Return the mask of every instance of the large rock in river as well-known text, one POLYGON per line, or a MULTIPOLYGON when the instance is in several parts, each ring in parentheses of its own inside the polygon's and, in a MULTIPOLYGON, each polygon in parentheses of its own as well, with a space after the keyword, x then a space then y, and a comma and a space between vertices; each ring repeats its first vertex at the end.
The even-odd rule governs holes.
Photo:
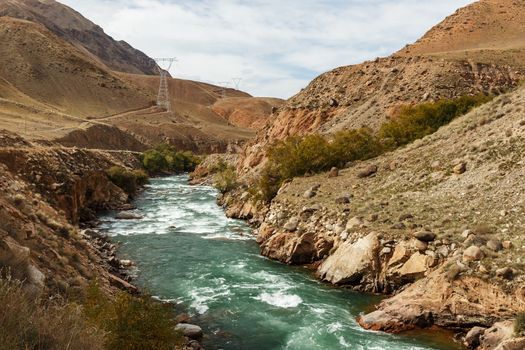
POLYGON ((360 284, 366 275, 373 276, 378 273, 379 265, 378 256, 379 258, 380 243, 379 238, 377 233, 371 233, 365 237, 360 239, 354 243, 346 242, 342 243, 335 252, 322 263, 317 272, 321 278, 334 284, 360 284))
POLYGON ((317 256, 317 249, 315 243, 315 238, 313 234, 300 234, 296 232, 277 232, 261 243, 261 254, 268 257, 282 262, 288 264, 305 264, 313 262, 317 256))

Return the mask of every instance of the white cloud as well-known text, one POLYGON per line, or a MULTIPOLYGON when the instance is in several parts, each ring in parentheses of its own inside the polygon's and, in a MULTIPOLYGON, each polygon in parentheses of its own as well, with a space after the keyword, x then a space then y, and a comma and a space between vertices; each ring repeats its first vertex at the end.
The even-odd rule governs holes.
POLYGON ((241 89, 256 95, 288 97, 296 93, 318 74, 338 66, 356 63, 379 56, 387 55, 414 41, 433 25, 458 8, 472 2, 471 0, 229 0, 59 0, 74 8, 101 26, 113 37, 124 40, 153 57, 177 56, 180 62, 171 73, 176 76, 207 81, 231 81, 232 77, 242 76, 241 89))

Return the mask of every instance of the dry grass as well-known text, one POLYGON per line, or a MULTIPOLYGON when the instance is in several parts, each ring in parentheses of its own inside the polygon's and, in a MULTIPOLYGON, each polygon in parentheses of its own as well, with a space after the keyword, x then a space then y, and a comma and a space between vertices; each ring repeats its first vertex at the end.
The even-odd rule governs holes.
POLYGON ((104 334, 99 330, 87 322, 83 316, 81 307, 75 304, 69 304, 58 298, 54 300, 44 302, 27 294, 20 282, 8 278, 0 279, 0 304, 2 308, 0 315, 0 350, 25 350, 29 349, 34 350, 95 350, 104 349, 103 344, 104 334))

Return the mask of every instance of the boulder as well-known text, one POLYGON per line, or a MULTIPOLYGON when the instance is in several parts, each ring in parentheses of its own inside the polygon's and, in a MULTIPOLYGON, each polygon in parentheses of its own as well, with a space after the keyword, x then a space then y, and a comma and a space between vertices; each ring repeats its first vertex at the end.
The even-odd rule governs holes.
POLYGON ((125 212, 121 212, 116 215, 115 218, 121 220, 138 220, 143 219, 143 216, 140 215, 132 212, 124 211, 125 212))
POLYGON ((469 246, 463 253, 463 260, 466 261, 478 261, 484 258, 484 254, 480 248, 476 246, 469 246))
POLYGON ((359 217, 352 217, 346 224, 346 230, 348 231, 352 231, 356 229, 361 227, 364 223, 363 219, 359 217))
POLYGON ((431 242, 435 240, 436 236, 435 234, 429 231, 418 231, 413 234, 414 237, 419 240, 425 242, 431 242))
POLYGON ((416 252, 398 269, 394 273, 403 279, 415 279, 424 276, 425 272, 427 271, 433 260, 433 258, 420 253, 416 252))
POLYGON ((471 329, 466 335, 464 339, 464 345, 471 349, 473 349, 477 348, 480 344, 480 339, 484 332, 485 332, 485 328, 480 327, 476 326, 471 329))
POLYGON ((180 323, 175 326, 175 330, 182 332, 183 335, 191 339, 198 339, 202 338, 203 334, 202 328, 196 325, 184 323, 180 323))
POLYGON ((299 222, 299 218, 295 217, 292 217, 287 221, 283 227, 286 230, 292 232, 296 230, 298 226, 299 222))
POLYGON ((360 178, 365 178, 377 173, 378 169, 377 165, 370 165, 363 169, 362 169, 357 173, 357 177, 360 178))
POLYGON ((335 203, 338 204, 349 204, 351 201, 350 197, 346 195, 344 195, 335 199, 335 203))
POLYGON ((512 339, 514 331, 513 326, 513 322, 509 320, 506 321, 498 322, 493 325, 493 326, 486 330, 480 338, 480 348, 487 350, 493 350, 498 348, 498 346, 507 340, 512 339))
POLYGON ((510 241, 503 241, 502 243, 502 247, 505 249, 509 249, 512 248, 512 242, 510 241))
POLYGON ((496 239, 490 239, 486 244, 487 248, 495 252, 497 252, 503 249, 503 246, 501 241, 496 239))
POLYGON ((314 238, 312 234, 307 234, 299 235, 296 233, 284 232, 280 232, 273 235, 261 244, 261 254, 272 259, 280 261, 287 264, 305 264, 312 263, 316 258, 318 254, 314 242, 314 238))
POLYGON ((305 191, 303 195, 304 198, 308 199, 312 198, 316 196, 316 192, 311 189, 310 189, 306 191, 305 191))
POLYGON ((460 162, 460 163, 454 166, 453 168, 453 172, 456 174, 462 174, 466 172, 467 168, 467 163, 465 162, 460 162))
POLYGON ((329 173, 328 172, 328 177, 330 178, 334 178, 339 176, 339 169, 336 167, 332 167, 329 173))
POLYGON ((322 263, 319 268, 317 273, 321 278, 334 284, 359 284, 365 275, 374 276, 378 268, 378 255, 381 247, 377 233, 371 233, 365 237, 360 239, 354 243, 346 242, 342 243, 335 252, 322 263))
POLYGON ((428 247, 428 243, 425 242, 414 238, 413 243, 414 248, 420 252, 422 252, 426 251, 428 247))
POLYGON ((134 294, 138 292, 138 288, 120 278, 112 274, 108 274, 108 279, 111 285, 112 285, 120 289, 125 290, 130 293, 134 294))
POLYGON ((394 252, 391 258, 388 263, 388 267, 394 266, 398 264, 406 262, 410 256, 410 253, 407 247, 404 243, 400 243, 395 246, 394 252))
POLYGON ((383 331, 391 333, 397 333, 412 329, 429 327, 433 325, 433 317, 432 313, 425 310, 421 307, 416 305, 404 305, 395 312, 391 313, 382 310, 378 310, 358 317, 357 321, 364 329, 378 331, 383 331))

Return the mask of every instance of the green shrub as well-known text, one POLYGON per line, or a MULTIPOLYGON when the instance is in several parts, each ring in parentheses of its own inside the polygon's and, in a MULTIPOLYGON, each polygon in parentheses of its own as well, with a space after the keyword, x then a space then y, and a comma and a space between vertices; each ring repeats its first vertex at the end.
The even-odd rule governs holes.
POLYGON ((137 192, 138 188, 148 183, 148 175, 142 170, 129 170, 122 167, 114 166, 107 170, 106 172, 110 180, 116 185, 123 189, 126 193, 130 194, 134 194, 137 192))
POLYGON ((395 118, 388 122, 382 125, 378 133, 378 137, 386 142, 392 148, 394 148, 405 145, 415 140, 435 132, 441 127, 449 123, 457 117, 465 114, 474 108, 491 100, 493 96, 477 95, 475 96, 465 96, 454 99, 445 99, 435 102, 419 104, 420 105, 402 107, 395 118))
POLYGON ((514 322, 514 331, 517 336, 521 336, 525 335, 525 312, 522 312, 518 313, 514 322))
POLYGON ((164 171, 168 168, 168 162, 165 156, 160 152, 156 150, 149 150, 143 153, 143 165, 146 170, 150 173, 158 173, 164 171))
POLYGON ((0 304, 2 308, 0 315, 0 349, 7 349, 61 350, 68 349, 102 350, 103 346, 104 334, 101 330, 88 322, 83 314, 80 306, 73 303, 66 303, 59 296, 45 302, 27 293, 21 282, 8 278, 0 278, 0 304))
POLYGON ((223 193, 228 192, 236 188, 238 184, 237 181, 237 177, 236 172, 234 167, 230 166, 226 166, 226 168, 224 168, 215 174, 214 181, 214 185, 217 189, 223 193))
POLYGON ((187 151, 178 151, 170 145, 163 144, 151 150, 145 151, 142 157, 143 166, 149 173, 156 174, 164 172, 167 173, 173 173, 190 172, 194 170, 201 160, 191 152, 187 151))
POLYGON ((260 199, 267 202, 274 197, 284 181, 307 174, 312 174, 328 170, 332 167, 344 167, 347 162, 368 159, 379 155, 383 149, 380 142, 368 128, 355 130, 341 131, 335 134, 332 140, 318 134, 313 134, 302 137, 293 136, 277 143, 268 149, 268 162, 264 168, 257 184, 260 199))
POLYGON ((362 129, 341 131, 336 133, 329 148, 331 160, 330 162, 330 166, 336 166, 342 168, 349 162, 369 159, 377 156, 384 152, 384 147, 380 140, 373 134, 372 130, 363 127, 362 129))
POLYGON ((173 350, 177 345, 181 345, 183 341, 182 335, 174 329, 176 323, 170 306, 164 305, 147 296, 135 296, 122 292, 113 300, 109 300, 100 290, 96 284, 92 284, 88 289, 85 305, 85 313, 94 324, 106 332, 106 340, 105 344, 107 350, 173 350))

